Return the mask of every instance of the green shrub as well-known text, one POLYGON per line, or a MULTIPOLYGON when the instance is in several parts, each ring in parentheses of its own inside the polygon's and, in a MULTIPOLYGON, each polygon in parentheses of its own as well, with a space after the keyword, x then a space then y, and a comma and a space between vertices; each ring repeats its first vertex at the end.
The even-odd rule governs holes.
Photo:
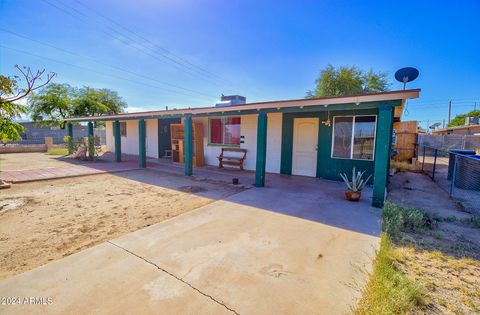
POLYGON ((392 237, 397 237, 400 232, 419 231, 426 228, 433 228, 434 222, 423 210, 405 207, 392 203, 386 202, 383 211, 383 231, 392 237))
POLYGON ((69 136, 64 136, 64 140, 65 146, 67 150, 68 154, 72 154, 74 153, 76 149, 74 143, 73 138, 69 136))
POLYGON ((88 139, 88 156, 91 160, 92 159, 94 158, 96 154, 94 142, 94 136, 89 136, 88 139))

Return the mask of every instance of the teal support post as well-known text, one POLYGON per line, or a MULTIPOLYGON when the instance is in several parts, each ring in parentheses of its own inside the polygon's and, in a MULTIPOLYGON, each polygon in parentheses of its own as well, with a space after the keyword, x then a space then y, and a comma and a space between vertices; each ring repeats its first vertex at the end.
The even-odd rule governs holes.
POLYGON ((94 157, 94 150, 90 149, 94 147, 94 126, 92 121, 88 122, 88 151, 87 149, 90 158, 93 159, 94 157))
POLYGON ((73 146, 71 145, 73 142, 73 126, 71 122, 70 122, 68 123, 67 124, 67 136, 68 134, 70 144, 68 146, 68 155, 70 155, 74 153, 73 150, 73 146))
POLYGON ((114 135, 115 155, 115 161, 117 162, 121 162, 121 141, 120 126, 120 122, 117 120, 116 119, 113 123, 114 135))
POLYGON ((373 196, 372 205, 375 207, 383 207, 386 195, 386 190, 388 174, 388 168, 390 156, 391 144, 391 137, 393 125, 393 107, 389 105, 384 105, 379 108, 378 114, 377 131, 375 149, 374 172, 373 181, 373 196))
POLYGON ((139 144, 139 155, 138 159, 139 163, 139 167, 144 168, 146 167, 146 135, 145 120, 141 118, 138 122, 138 126, 139 144))
POLYGON ((193 134, 192 117, 190 116, 186 116, 184 120, 184 172, 185 176, 191 176, 192 174, 192 170, 193 148, 193 134))
POLYGON ((265 183, 266 154, 267 140, 267 114, 262 112, 258 114, 257 135, 257 145, 256 160, 255 183, 255 187, 264 187, 265 183))

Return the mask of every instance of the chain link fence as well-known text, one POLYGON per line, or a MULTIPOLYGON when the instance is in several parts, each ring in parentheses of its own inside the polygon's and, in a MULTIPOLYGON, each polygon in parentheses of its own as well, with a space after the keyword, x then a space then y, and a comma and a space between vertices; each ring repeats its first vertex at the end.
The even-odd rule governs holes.
POLYGON ((463 149, 446 149, 445 146, 435 147, 419 144, 417 147, 417 160, 422 171, 426 174, 441 187, 448 192, 451 197, 459 201, 466 209, 480 214, 480 157, 475 150, 463 149))
POLYGON ((471 150, 475 150, 480 148, 480 135, 459 135, 455 134, 441 135, 419 134, 418 137, 418 144, 429 147, 436 148, 444 150, 456 149, 471 150))

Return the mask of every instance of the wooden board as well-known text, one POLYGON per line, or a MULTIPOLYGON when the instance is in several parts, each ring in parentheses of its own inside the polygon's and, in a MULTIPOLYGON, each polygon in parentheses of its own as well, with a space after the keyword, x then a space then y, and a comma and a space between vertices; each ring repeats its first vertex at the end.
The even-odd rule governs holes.
MULTIPOLYGON (((170 124, 171 131, 172 161, 184 164, 184 124, 170 124)), ((192 162, 194 166, 204 166, 204 157, 203 134, 203 123, 192 123, 193 131, 193 155, 192 162)))
POLYGON ((397 150, 398 154, 394 159, 398 161, 404 161, 411 162, 411 160, 415 155, 415 150, 417 142, 418 132, 418 125, 417 121, 407 121, 403 122, 394 122, 394 129, 396 133, 396 144, 393 144, 393 148, 397 150))

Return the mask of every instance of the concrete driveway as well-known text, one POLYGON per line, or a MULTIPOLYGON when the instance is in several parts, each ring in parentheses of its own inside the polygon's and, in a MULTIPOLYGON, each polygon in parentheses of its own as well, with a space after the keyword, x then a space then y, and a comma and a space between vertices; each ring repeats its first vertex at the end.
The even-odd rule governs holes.
POLYGON ((19 275, 0 281, 0 297, 18 297, 21 305, 0 305, 0 313, 111 313, 192 314, 338 314, 347 312, 355 305, 368 276, 374 254, 379 244, 379 212, 369 206, 371 193, 366 190, 363 202, 351 203, 343 200, 343 184, 306 178, 276 176, 274 180, 269 180, 269 187, 251 189, 177 217, 135 232, 19 275), (25 297, 35 298, 43 305, 25 305, 25 297))

